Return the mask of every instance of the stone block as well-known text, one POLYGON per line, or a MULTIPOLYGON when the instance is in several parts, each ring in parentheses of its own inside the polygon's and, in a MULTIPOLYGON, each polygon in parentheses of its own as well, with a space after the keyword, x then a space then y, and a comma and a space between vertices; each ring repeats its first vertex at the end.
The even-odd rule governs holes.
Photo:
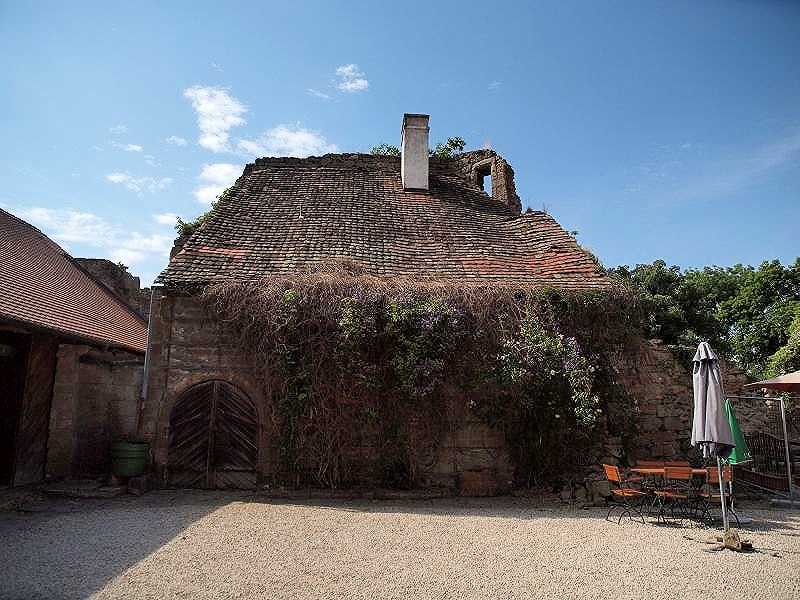
POLYGON ((127 489, 128 493, 139 496, 147 492, 151 489, 149 478, 148 476, 143 476, 139 477, 132 477, 127 480, 127 489))
POLYGON ((455 442, 456 446, 464 448, 501 448, 505 446, 505 442, 502 433, 492 429, 483 423, 477 422, 471 422, 465 424, 456 431, 455 438, 455 442))
POLYGON ((463 472, 459 475, 459 492, 460 496, 479 497, 495 496, 498 494, 499 486, 496 475, 490 471, 480 470, 471 470, 463 472))

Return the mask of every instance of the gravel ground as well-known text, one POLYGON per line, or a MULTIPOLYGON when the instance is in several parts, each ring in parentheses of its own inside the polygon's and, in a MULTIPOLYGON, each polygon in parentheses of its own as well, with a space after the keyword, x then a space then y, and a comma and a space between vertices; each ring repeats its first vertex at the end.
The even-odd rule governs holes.
POLYGON ((741 506, 752 522, 739 532, 756 547, 749 553, 715 549, 715 530, 703 527, 643 525, 626 519, 619 525, 605 520, 606 509, 563 506, 544 498, 336 499, 291 500, 266 498, 244 493, 157 490, 140 497, 128 496, 105 500, 29 499, 0 507, 0 597, 9 599, 112 598, 554 598, 661 598, 800 599, 800 510, 741 506))

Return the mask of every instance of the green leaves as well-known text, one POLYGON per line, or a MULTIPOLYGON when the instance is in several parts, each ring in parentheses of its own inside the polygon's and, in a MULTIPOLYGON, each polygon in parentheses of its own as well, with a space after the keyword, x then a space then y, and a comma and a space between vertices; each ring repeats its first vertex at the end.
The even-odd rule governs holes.
POLYGON ((792 265, 784 268, 779 261, 763 262, 758 269, 740 264, 729 268, 707 267, 701 270, 688 270, 683 274, 677 266, 667 267, 663 260, 654 261, 651 265, 637 265, 634 269, 624 266, 610 270, 611 274, 629 283, 635 291, 640 303, 642 328, 648 337, 663 339, 665 343, 685 347, 696 346, 699 341, 708 341, 718 350, 730 356, 742 367, 757 377, 763 374, 769 358, 789 343, 791 325, 800 312, 800 258, 792 265))
POLYGON ((528 408, 535 409, 540 418, 560 419, 567 418, 571 421, 573 417, 579 426, 589 428, 594 425, 600 413, 598 396, 592 393, 595 368, 583 354, 575 337, 565 337, 556 330, 546 328, 536 314, 529 314, 522 320, 517 334, 503 340, 498 358, 498 373, 502 382, 520 387, 519 401, 528 408))
MULTIPOLYGON (((429 149, 429 156, 433 158, 451 158, 464 150, 466 143, 464 139, 457 137, 449 137, 446 142, 439 142, 433 149, 429 149)), ((389 156, 393 156, 397 157, 401 156, 401 150, 396 146, 384 143, 374 147, 370 150, 370 154, 374 155, 389 156)))
POLYGON ((295 484, 308 476, 325 485, 336 485, 364 469, 356 449, 377 443, 403 467, 389 469, 408 484, 427 461, 450 422, 451 415, 465 405, 473 406, 476 416, 505 433, 520 483, 557 476, 574 466, 582 442, 588 439, 603 402, 617 395, 603 389, 606 366, 626 329, 626 296, 523 288, 475 287, 444 281, 427 282, 389 281, 326 271, 300 276, 221 284, 204 292, 211 311, 237 336, 243 358, 263 377, 265 390, 272 395, 275 421, 279 424, 278 454, 283 470, 280 475, 295 484))

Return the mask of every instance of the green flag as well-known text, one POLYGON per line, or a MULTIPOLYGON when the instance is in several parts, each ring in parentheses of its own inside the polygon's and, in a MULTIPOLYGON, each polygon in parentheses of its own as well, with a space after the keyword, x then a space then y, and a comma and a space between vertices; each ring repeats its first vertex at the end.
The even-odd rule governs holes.
POLYGON ((726 399, 725 407, 735 446, 728 459, 731 464, 740 464, 752 461, 752 456, 746 443, 745 438, 740 428, 732 407, 730 399, 726 399))

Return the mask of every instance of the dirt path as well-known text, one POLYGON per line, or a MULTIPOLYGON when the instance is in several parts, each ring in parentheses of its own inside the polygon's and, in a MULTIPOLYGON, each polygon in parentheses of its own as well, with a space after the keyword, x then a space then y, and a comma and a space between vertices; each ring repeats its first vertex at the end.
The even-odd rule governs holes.
POLYGON ((0 512, 0 598, 481 598, 698 598, 797 599, 800 595, 800 512, 787 509, 746 509, 752 523, 740 533, 755 544, 756 552, 711 551, 713 530, 702 527, 667 527, 623 521, 622 525, 605 521, 605 509, 583 509, 523 498, 403 500, 272 500, 246 494, 169 491, 104 500, 58 500, 0 512))

